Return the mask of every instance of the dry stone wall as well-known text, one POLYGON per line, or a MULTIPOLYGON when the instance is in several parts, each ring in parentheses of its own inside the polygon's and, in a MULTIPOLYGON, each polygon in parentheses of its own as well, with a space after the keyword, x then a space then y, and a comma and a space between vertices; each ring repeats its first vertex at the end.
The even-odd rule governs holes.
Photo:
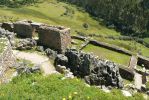
POLYGON ((138 55, 138 65, 139 65, 146 68, 147 69, 149 69, 149 58, 144 57, 140 55, 138 55))
POLYGON ((4 50, 0 55, 0 79, 3 79, 5 77, 3 76, 6 70, 11 67, 15 64, 15 58, 13 54, 12 48, 9 42, 10 41, 7 41, 6 46, 4 50))
POLYGON ((17 33, 18 36, 25 38, 32 38, 32 37, 35 32, 35 28, 32 26, 30 21, 17 21, 19 22, 15 22, 14 25, 14 32, 17 33))
POLYGON ((68 28, 66 28, 62 26, 49 26, 43 25, 42 27, 41 25, 38 32, 39 36, 39 41, 41 44, 56 50, 61 53, 62 51, 63 53, 66 49, 71 43, 70 29, 68 28))

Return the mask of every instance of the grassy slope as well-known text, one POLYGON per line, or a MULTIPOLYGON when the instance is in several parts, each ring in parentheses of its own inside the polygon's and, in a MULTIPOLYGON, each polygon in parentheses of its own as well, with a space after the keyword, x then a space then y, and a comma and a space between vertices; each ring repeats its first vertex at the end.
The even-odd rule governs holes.
POLYGON ((127 55, 115 52, 101 47, 98 47, 90 44, 85 48, 82 50, 88 52, 93 52, 95 54, 100 58, 103 59, 107 59, 115 62, 121 64, 128 66, 130 58, 130 56, 127 56, 127 55))
POLYGON ((116 45, 120 47, 124 48, 133 52, 136 53, 140 50, 143 56, 145 56, 149 57, 149 48, 148 48, 141 44, 134 41, 130 41, 118 40, 109 39, 101 38, 98 37, 94 39, 96 39, 96 40, 108 43, 114 45, 116 45))
POLYGON ((105 93, 97 88, 93 87, 89 87, 85 86, 84 82, 80 80, 76 79, 65 80, 61 80, 62 76, 60 75, 53 75, 46 77, 44 77, 39 74, 33 74, 29 75, 24 75, 16 77, 12 82, 6 85, 1 85, 0 88, 0 99, 3 100, 18 100, 22 99, 33 100, 56 100, 79 100, 143 100, 143 98, 140 94, 136 94, 132 97, 126 98, 128 97, 124 97, 120 91, 121 90, 114 90, 110 93, 105 93), (65 98, 67 99, 62 99, 65 98), (71 99, 68 99, 69 98, 71 99))
MULTIPOLYGON (((105 35, 110 35, 119 36, 120 34, 121 33, 117 32, 114 30, 106 28, 102 23, 103 22, 98 22, 89 16, 89 14, 82 11, 79 11, 75 6, 59 2, 58 4, 56 1, 57 0, 46 0, 45 2, 31 6, 26 6, 19 8, 11 8, 3 7, 5 8, 0 8, 0 21, 2 21, 14 19, 27 19, 45 23, 55 25, 62 25, 71 28, 72 34, 75 34, 76 32, 77 31, 85 33, 95 33, 105 35), (87 29, 83 28, 82 24, 84 23, 88 23, 89 24, 89 28, 87 29), (66 11, 66 7, 70 9, 69 13, 68 14, 69 16, 66 15, 62 16, 66 11), (73 12, 75 13, 72 13, 73 12)), ((132 48, 134 48, 134 45, 130 46, 129 43, 133 42, 131 41, 125 41, 113 40, 113 41, 106 39, 100 39, 98 40, 102 41, 117 45, 121 47, 123 47, 127 49, 132 48)), ((137 47, 140 47, 143 55, 145 56, 149 56, 149 49, 139 44, 137 44, 137 47)))
POLYGON ((57 3, 56 0, 46 0, 48 1, 40 4, 34 5, 36 6, 31 6, 19 8, 0 8, 1 18, 2 16, 13 17, 15 20, 16 18, 23 19, 28 19, 36 21, 43 22, 48 24, 59 25, 63 25, 69 27, 71 27, 73 33, 76 31, 74 30, 80 31, 86 33, 100 33, 104 35, 110 34, 115 35, 119 35, 119 33, 113 30, 111 30, 105 27, 95 20, 90 17, 88 13, 85 13, 77 10, 76 7, 74 7, 64 3, 57 3), (74 14, 70 12, 69 13, 70 16, 61 16, 66 10, 66 5, 72 11, 74 11, 74 14), (83 23, 87 23, 89 24, 89 28, 88 30, 84 29, 82 25, 83 23))

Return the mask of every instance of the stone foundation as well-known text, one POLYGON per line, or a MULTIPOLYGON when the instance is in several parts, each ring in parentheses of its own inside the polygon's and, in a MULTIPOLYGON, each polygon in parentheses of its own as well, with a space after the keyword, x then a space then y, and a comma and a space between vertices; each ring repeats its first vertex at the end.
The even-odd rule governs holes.
POLYGON ((39 29, 38 36, 39 34, 39 43, 46 46, 58 51, 59 53, 60 51, 60 53, 65 51, 66 49, 71 43, 70 28, 66 28, 62 26, 48 26, 42 25, 44 26, 40 26, 39 29))

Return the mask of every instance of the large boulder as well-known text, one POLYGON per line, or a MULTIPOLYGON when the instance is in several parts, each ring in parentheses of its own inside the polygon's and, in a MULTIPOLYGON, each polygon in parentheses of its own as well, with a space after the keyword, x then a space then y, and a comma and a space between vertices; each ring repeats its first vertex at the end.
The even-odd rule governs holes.
POLYGON ((57 51, 55 51, 49 48, 48 47, 45 51, 46 55, 50 58, 51 58, 55 59, 57 55, 57 51))
POLYGON ((59 65, 63 66, 67 66, 68 62, 68 58, 64 55, 62 54, 58 54, 55 60, 55 65, 54 63, 55 66, 59 65))
POLYGON ((61 60, 59 61, 56 60, 58 65, 59 64, 65 66, 67 66, 67 68, 70 68, 74 75, 80 77, 85 78, 85 80, 88 84, 93 85, 98 85, 113 86, 121 88, 123 87, 123 82, 121 77, 119 71, 118 65, 110 61, 106 60, 102 60, 95 57, 94 55, 81 52, 74 49, 70 49, 66 51, 65 55, 66 57, 65 57, 61 55, 56 59, 61 60), (65 64, 60 61, 64 61, 60 59, 66 58, 67 57, 68 59, 68 63, 65 64))

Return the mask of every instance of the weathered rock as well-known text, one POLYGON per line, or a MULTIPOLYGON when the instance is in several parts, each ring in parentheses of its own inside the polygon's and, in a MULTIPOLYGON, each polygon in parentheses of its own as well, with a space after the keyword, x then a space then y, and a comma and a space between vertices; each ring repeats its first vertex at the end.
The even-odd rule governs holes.
MULTIPOLYGON (((57 61, 57 64, 61 64, 61 63, 68 68, 70 68, 74 75, 77 76, 84 78, 88 84, 94 85, 98 85, 113 86, 121 88, 123 87, 123 82, 121 77, 119 73, 119 69, 117 65, 111 61, 101 60, 97 58, 93 55, 84 53, 79 51, 70 49, 65 54, 67 58, 68 56, 68 63, 65 63, 67 64, 60 62, 64 60, 61 60, 57 61)), ((64 58, 60 56, 59 59, 64 58)))
POLYGON ((42 46, 37 46, 36 50, 40 52, 44 52, 44 47, 42 46))
POLYGON ((148 91, 146 93, 149 97, 149 91, 148 91))
POLYGON ((64 74, 64 73, 66 69, 66 67, 65 66, 57 65, 56 68, 57 71, 63 74, 64 74))
POLYGON ((18 36, 25 38, 32 38, 32 37, 35 32, 35 28, 33 27, 32 26, 30 21, 17 21, 19 22, 15 22, 14 25, 14 32, 17 33, 18 36))
POLYGON ((57 55, 57 52, 49 48, 48 47, 45 51, 46 55, 50 58, 54 58, 55 59, 57 55))
POLYGON ((29 50, 33 48, 33 47, 37 45, 37 43, 34 39, 26 38, 28 39, 23 39, 19 41, 19 42, 16 46, 17 49, 20 50, 29 50))
POLYGON ((5 29, 6 30, 11 31, 9 32, 13 32, 13 27, 14 29, 13 23, 9 22, 4 22, 4 24, 3 22, 1 27, 5 29))
POLYGON ((40 67, 41 66, 37 65, 33 67, 32 68, 28 66, 28 64, 24 62, 19 62, 21 63, 17 63, 15 66, 17 73, 20 74, 24 73, 27 74, 38 72, 40 71, 40 67))
POLYGON ((46 24, 41 23, 33 22, 31 23, 32 27, 34 27, 35 28, 37 33, 39 32, 39 27, 46 24))
POLYGON ((55 66, 59 65, 63 66, 67 66, 68 62, 68 58, 62 54, 61 54, 57 55, 57 56, 55 60, 55 65, 54 63, 55 66))
POLYGON ((34 73, 40 71, 40 67, 41 66, 37 65, 31 68, 31 72, 34 73))
POLYGON ((132 96, 132 95, 129 91, 123 90, 121 90, 123 94, 123 95, 127 97, 132 96))
POLYGON ((60 26, 51 26, 43 25, 39 27, 39 32, 38 30, 39 36, 39 43, 41 43, 41 44, 51 48, 58 51, 59 53, 60 51, 60 53, 65 51, 66 49, 71 43, 70 29, 68 28, 67 28, 60 26))
POLYGON ((14 38, 15 34, 12 32, 10 32, 7 30, 0 28, 0 38, 3 37, 7 37, 11 44, 11 45, 15 45, 14 44, 13 41, 14 43, 14 38))

